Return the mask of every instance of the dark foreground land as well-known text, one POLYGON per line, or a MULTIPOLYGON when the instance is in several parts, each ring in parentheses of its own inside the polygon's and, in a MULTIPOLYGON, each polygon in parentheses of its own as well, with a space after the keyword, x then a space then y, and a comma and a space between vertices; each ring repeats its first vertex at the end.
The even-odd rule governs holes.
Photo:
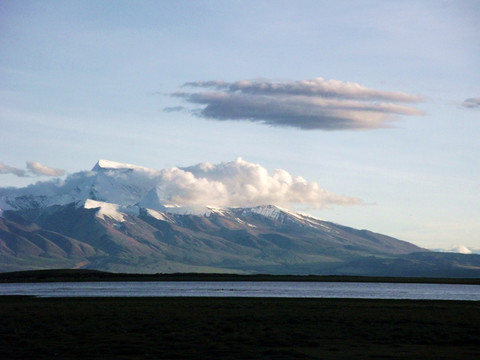
POLYGON ((480 303, 465 301, 416 301, 394 300, 318 299, 242 298, 58 298, 0 297, 0 359, 247 359, 375 359, 480 359, 480 303))

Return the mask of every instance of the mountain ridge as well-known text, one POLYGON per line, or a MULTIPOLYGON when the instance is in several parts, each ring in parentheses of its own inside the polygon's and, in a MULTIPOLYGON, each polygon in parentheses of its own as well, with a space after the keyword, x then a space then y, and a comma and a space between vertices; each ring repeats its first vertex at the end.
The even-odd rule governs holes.
POLYGON ((467 258, 455 257, 448 254, 438 255, 408 242, 367 230, 361 230, 319 219, 309 215, 293 212, 271 204, 239 207, 224 207, 200 205, 186 206, 163 200, 157 190, 159 171, 133 165, 101 160, 90 171, 80 172, 53 183, 42 183, 22 189, 9 189, 0 202, 0 271, 47 269, 63 267, 139 273, 206 272, 293 274, 403 276, 480 276, 480 255, 467 258), (151 194, 155 195, 151 208, 146 200, 151 194))
MULTIPOLYGON (((234 272, 255 272, 270 268, 273 272, 284 271, 278 269, 325 261, 333 263, 341 261, 351 253, 401 254, 424 250, 412 244, 374 233, 351 235, 338 225, 319 220, 313 221, 309 217, 284 212, 273 206, 246 208, 214 209, 208 214, 199 215, 189 214, 170 214, 140 207, 137 214, 118 211, 118 207, 105 209, 105 203, 90 200, 82 207, 78 203, 15 211, 5 211, 0 229, 1 239, 7 234, 19 238, 17 242, 27 249, 37 247, 39 240, 39 232, 60 234, 69 248, 83 244, 95 251, 88 256, 69 253, 66 260, 76 264, 87 261, 92 268, 110 270, 129 268, 120 264, 142 262, 138 257, 152 257, 152 262, 146 261, 151 271, 173 272, 182 267, 179 263, 187 268, 208 267, 234 272)), ((49 257, 57 259, 59 254, 51 251, 20 251, 9 242, 3 245, 8 250, 7 255, 49 257)))

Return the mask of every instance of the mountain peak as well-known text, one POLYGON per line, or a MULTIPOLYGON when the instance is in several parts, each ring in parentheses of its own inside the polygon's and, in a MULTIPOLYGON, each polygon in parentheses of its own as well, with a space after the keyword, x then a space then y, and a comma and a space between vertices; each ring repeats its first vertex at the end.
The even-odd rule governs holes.
POLYGON ((101 159, 100 161, 99 159, 91 171, 119 170, 138 170, 147 172, 151 173, 153 172, 157 172, 157 170, 150 169, 145 167, 131 164, 123 163, 122 163, 115 161, 101 159))
POLYGON ((93 168, 92 171, 110 170, 125 170, 129 169, 134 170, 153 171, 152 170, 145 167, 143 167, 131 164, 126 163, 122 163, 108 160, 101 159, 100 161, 99 159, 93 168))

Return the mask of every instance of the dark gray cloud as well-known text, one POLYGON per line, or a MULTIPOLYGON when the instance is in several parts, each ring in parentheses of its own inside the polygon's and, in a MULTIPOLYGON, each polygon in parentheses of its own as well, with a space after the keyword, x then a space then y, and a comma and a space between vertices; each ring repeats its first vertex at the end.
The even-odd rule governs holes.
POLYGON ((463 107, 474 109, 475 108, 480 109, 480 97, 475 97, 477 98, 469 98, 465 100, 462 104, 463 107))
POLYGON ((47 176, 56 177, 64 175, 65 171, 60 169, 54 169, 46 166, 38 162, 27 161, 26 164, 27 170, 20 169, 0 163, 0 174, 11 174, 15 175, 19 177, 42 176, 47 176))
POLYGON ((203 107, 192 111, 195 115, 209 119, 247 121, 258 122, 274 126, 283 126, 307 129, 339 130, 344 129, 370 129, 388 127, 392 121, 396 120, 398 115, 420 115, 424 113, 413 107, 401 103, 413 103, 421 101, 420 97, 401 92, 391 92, 372 89, 353 83, 346 83, 334 80, 327 81, 318 78, 311 80, 277 83, 265 81, 241 81, 230 83, 219 81, 193 82, 187 83, 183 86, 204 90, 191 92, 178 92, 171 95, 181 98, 187 102, 193 104, 203 105, 203 107))
POLYGON ((166 112, 176 112, 180 111, 187 110, 184 106, 178 106, 174 107, 165 107, 163 110, 166 112))

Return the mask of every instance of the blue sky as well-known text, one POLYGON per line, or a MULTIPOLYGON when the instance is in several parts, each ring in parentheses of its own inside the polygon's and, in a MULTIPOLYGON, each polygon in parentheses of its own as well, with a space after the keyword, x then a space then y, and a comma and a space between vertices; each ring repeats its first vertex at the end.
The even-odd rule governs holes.
MULTIPOLYGON (((308 211, 321 218, 394 236, 428 248, 448 248, 459 245, 480 249, 480 74, 479 70, 480 48, 480 2, 476 1, 90 1, 5 1, 0 1, 0 163, 0 186, 23 186, 47 178, 32 170, 32 164, 43 165, 71 173, 92 168, 98 159, 107 159, 161 169, 176 166, 187 166, 207 161, 214 164, 232 161, 241 156, 247 162, 260 164, 271 172, 280 168, 295 176, 301 176, 334 193, 361 199, 363 204, 308 211), (318 78, 337 81, 341 92, 345 83, 354 83, 381 95, 364 100, 342 94, 330 106, 345 115, 345 106, 390 107, 391 101, 380 98, 386 94, 405 93, 417 99, 413 102, 392 102, 412 110, 375 112, 389 117, 374 127, 348 120, 343 127, 325 128, 327 114, 322 106, 311 122, 320 124, 308 129, 297 126, 298 98, 290 94, 242 94, 242 107, 233 101, 222 109, 204 94, 239 96, 230 87, 182 86, 187 83, 222 82, 230 86, 241 82, 290 85, 318 78), (249 106, 268 100, 271 106, 248 118, 249 106), (287 114, 265 114, 288 100, 292 106, 287 114), (29 160, 30 177, 19 177, 7 169, 26 169, 29 160), (165 109, 183 107, 179 112, 165 109), (233 104, 239 113, 232 115, 233 104), (206 107, 213 111, 200 113, 206 107)), ((331 93, 314 101, 331 101, 331 93)), ((311 98, 300 98, 310 106, 311 98)), ((371 119, 364 113, 361 121, 371 119)), ((335 115, 329 124, 337 124, 335 115)))

